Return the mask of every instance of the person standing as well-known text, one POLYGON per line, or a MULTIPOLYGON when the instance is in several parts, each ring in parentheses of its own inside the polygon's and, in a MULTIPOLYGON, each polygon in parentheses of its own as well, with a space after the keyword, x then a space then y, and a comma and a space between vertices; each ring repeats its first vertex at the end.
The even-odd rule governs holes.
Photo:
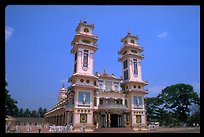
POLYGON ((38 127, 39 132, 37 133, 41 133, 42 126, 41 123, 38 127))
POLYGON ((29 130, 31 133, 32 130, 31 123, 29 126, 29 130))
POLYGON ((29 131, 29 125, 27 123, 26 127, 28 133, 29 131))

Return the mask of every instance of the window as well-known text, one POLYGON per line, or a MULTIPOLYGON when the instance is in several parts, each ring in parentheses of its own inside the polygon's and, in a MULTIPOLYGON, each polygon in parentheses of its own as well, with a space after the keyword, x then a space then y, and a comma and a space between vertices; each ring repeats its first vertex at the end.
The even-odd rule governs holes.
POLYGON ((133 68, 134 72, 134 75, 138 75, 137 60, 135 59, 133 59, 133 64, 134 70, 133 68))
POLYGON ((128 70, 125 70, 124 73, 124 80, 128 79, 128 70))
POLYGON ((94 106, 97 106, 97 99, 98 98, 94 97, 94 106))
POLYGON ((125 106, 128 107, 128 103, 126 98, 125 101, 125 106))
POLYGON ((112 87, 112 82, 110 81, 105 81, 105 89, 106 91, 110 91, 112 87))
POLYGON ((88 28, 84 28, 84 32, 88 33, 89 31, 89 29, 88 28))
POLYGON ((82 41, 83 43, 87 43, 87 44, 91 43, 91 41, 84 39, 82 41))
POLYGON ((142 96, 133 96, 133 105, 139 107, 137 106, 142 106, 142 96))
POLYGON ((132 39, 131 38, 131 43, 135 44, 134 43, 136 42, 132 39))
POLYGON ((74 65, 74 73, 76 73, 77 62, 75 62, 74 65))
POLYGON ((137 51, 135 50, 131 50, 132 53, 136 53, 137 55, 137 51))
POLYGON ((87 83, 90 83, 90 80, 86 80, 87 83))
POLYGON ((77 51, 75 54, 75 62, 77 59, 77 51))
POLYGON ((88 67, 88 50, 84 50, 84 54, 83 63, 83 67, 88 67))
POLYGON ((100 98, 99 100, 99 104, 102 105, 103 103, 103 99, 100 98))
POLYGON ((128 67, 128 63, 126 59, 123 64, 124 69, 126 69, 128 67))
POLYGON ((99 90, 102 90, 103 88, 103 84, 101 83, 99 83, 99 90))
POLYGON ((116 91, 119 91, 119 85, 117 85, 119 84, 115 85, 114 89, 115 88, 114 90, 116 91))
POLYGON ((86 104, 84 105, 90 104, 90 92, 78 92, 78 104, 86 104))
POLYGON ((82 79, 80 79, 80 82, 83 83, 85 81, 82 79))

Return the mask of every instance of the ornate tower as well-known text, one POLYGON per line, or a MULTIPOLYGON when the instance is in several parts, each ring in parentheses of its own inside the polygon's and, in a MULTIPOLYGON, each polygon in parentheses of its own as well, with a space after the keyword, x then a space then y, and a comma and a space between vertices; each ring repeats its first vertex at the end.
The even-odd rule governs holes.
POLYGON ((93 127, 93 109, 94 105, 93 103, 94 97, 94 93, 97 88, 95 85, 97 76, 94 76, 93 72, 94 52, 99 48, 96 44, 98 38, 97 36, 93 34, 94 24, 90 25, 89 23, 88 25, 85 19, 83 23, 80 21, 76 29, 76 34, 71 44, 74 47, 71 49, 71 53, 75 55, 74 62, 74 71, 72 76, 69 81, 72 83, 72 91, 74 96, 73 98, 74 100, 73 109, 70 109, 72 114, 71 120, 75 130, 79 130, 81 125, 86 125, 86 130, 90 129, 90 131, 93 127))
POLYGON ((63 84, 61 89, 60 90, 58 98, 58 102, 60 102, 65 99, 67 98, 66 92, 67 94, 65 87, 64 89, 64 84, 63 84))
POLYGON ((144 104, 144 95, 148 93, 148 91, 143 89, 146 84, 147 86, 147 82, 143 81, 142 78, 141 60, 145 57, 144 56, 140 54, 143 50, 144 49, 137 44, 138 37, 136 36, 132 36, 130 32, 129 31, 125 37, 120 40, 123 44, 123 45, 119 51, 118 53, 123 56, 117 60, 123 63, 122 68, 122 72, 123 80, 124 90, 126 94, 127 100, 126 102, 129 110, 130 110, 130 112, 127 116, 126 122, 126 126, 129 126, 135 129, 139 127, 139 125, 146 126, 146 112, 144 104))

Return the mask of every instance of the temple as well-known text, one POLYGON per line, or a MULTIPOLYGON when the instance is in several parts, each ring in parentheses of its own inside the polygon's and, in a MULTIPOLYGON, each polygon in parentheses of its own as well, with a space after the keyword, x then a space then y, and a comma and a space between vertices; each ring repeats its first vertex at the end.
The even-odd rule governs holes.
POLYGON ((58 103, 49 110, 45 115, 46 122, 57 125, 63 125, 67 124, 72 125, 75 131, 80 130, 81 125, 86 125, 86 131, 93 131, 98 128, 125 127, 129 127, 136 131, 140 127, 145 128, 147 125, 147 117, 145 108, 144 97, 149 92, 144 88, 148 83, 142 80, 142 69, 141 62, 144 57, 141 53, 144 49, 137 44, 138 36, 132 36, 130 32, 123 38, 121 40, 122 46, 118 52, 121 57, 117 60, 123 64, 121 66, 122 74, 121 78, 115 77, 114 74, 107 74, 105 68, 103 73, 93 72, 94 54, 98 49, 98 45, 96 43, 98 39, 97 35, 93 34, 94 24, 87 24, 86 20, 80 21, 76 29, 76 33, 72 42, 71 43, 72 47, 71 52, 75 56, 74 61, 74 70, 72 76, 67 80, 72 84, 66 90, 63 85, 59 92, 58 103))

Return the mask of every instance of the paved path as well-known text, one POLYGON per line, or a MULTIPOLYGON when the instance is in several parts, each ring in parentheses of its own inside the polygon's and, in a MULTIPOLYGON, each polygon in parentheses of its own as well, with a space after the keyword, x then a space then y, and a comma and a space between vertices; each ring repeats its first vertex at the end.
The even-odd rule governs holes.
MULTIPOLYGON (((188 128, 166 128, 160 127, 159 129, 152 131, 133 131, 132 129, 128 128, 103 128, 96 130, 93 132, 90 133, 200 133, 200 128, 186 127, 188 128)), ((38 133, 39 131, 37 127, 36 126, 32 126, 32 131, 28 132, 25 130, 27 129, 26 126, 19 126, 19 127, 23 134, 24 133, 38 133)), ((48 128, 43 127, 41 131, 41 133, 51 133, 48 130, 48 128)))

